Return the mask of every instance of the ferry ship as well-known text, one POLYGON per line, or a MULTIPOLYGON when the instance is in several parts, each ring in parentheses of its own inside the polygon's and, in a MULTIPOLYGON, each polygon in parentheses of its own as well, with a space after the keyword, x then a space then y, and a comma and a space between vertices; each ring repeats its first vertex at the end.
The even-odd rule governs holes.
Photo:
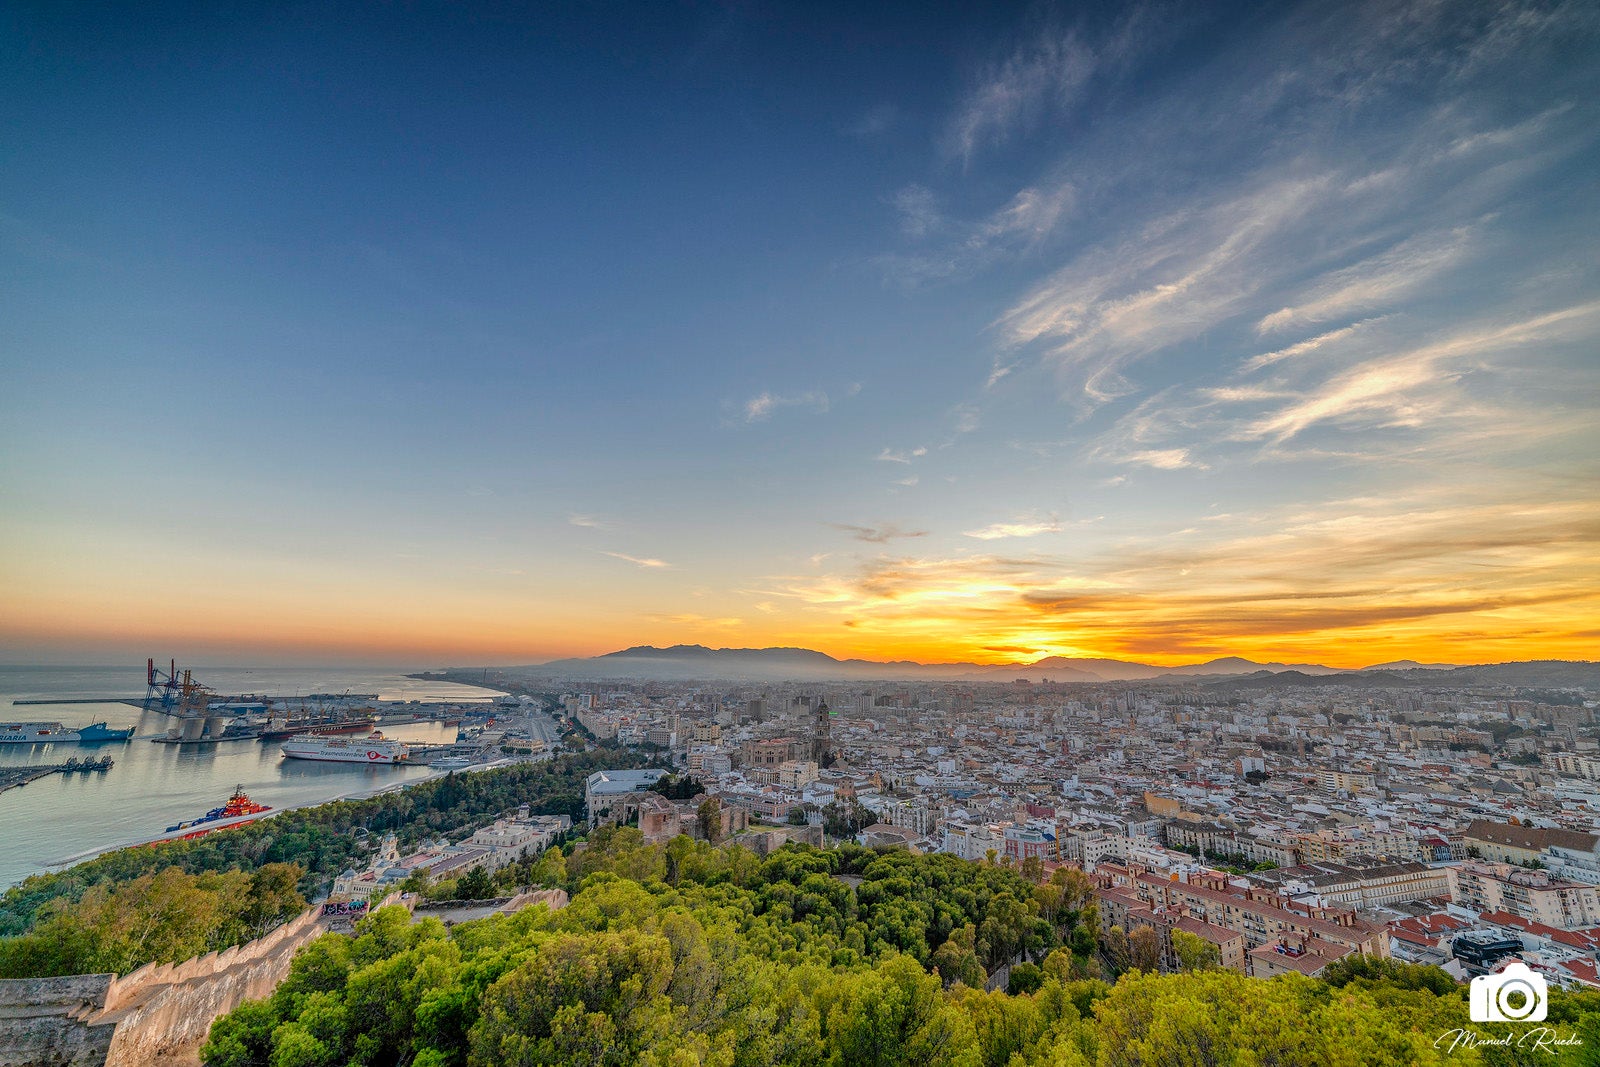
POLYGON ((22 722, 0 723, 0 743, 17 744, 70 743, 109 741, 127 741, 134 732, 132 727, 120 730, 108 728, 106 722, 102 721, 79 728, 69 728, 58 722, 22 722))
POLYGON ((323 761, 374 764, 391 764, 407 762, 410 749, 402 742, 384 739, 381 734, 375 733, 368 737, 358 738, 309 734, 299 735, 285 742, 281 747, 284 756, 290 758, 323 761))

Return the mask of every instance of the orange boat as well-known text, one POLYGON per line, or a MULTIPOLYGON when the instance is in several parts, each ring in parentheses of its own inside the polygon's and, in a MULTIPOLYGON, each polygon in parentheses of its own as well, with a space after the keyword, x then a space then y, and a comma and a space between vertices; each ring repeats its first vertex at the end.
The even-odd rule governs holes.
MULTIPOLYGON (((212 809, 199 818, 168 827, 166 832, 171 833, 201 826, 207 823, 261 814, 272 810, 271 806, 260 804, 251 800, 240 785, 224 806, 212 809)), ((182 835, 186 837, 197 837, 208 831, 202 829, 199 833, 182 835)))

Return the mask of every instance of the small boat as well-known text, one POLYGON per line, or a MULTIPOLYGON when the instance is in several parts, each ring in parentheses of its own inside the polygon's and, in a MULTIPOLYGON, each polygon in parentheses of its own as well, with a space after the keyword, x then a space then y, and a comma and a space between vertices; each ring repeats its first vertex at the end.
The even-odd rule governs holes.
POLYGON ((271 806, 255 803, 239 785, 225 805, 212 809, 200 817, 167 827, 166 832, 172 833, 193 828, 208 823, 262 814, 272 810, 271 806))
POLYGON ((430 763, 431 768, 442 770, 457 770, 472 766, 472 761, 466 757, 458 756, 447 756, 435 760, 430 763))

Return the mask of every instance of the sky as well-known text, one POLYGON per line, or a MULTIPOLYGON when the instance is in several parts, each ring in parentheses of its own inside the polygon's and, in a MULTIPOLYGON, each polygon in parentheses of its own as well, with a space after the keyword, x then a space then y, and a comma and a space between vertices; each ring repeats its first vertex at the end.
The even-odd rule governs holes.
POLYGON ((1596 658, 1600 629, 1600 11, 1592 2, 1381 2, 1366 4, 266 4, 4 5, 0 21, 0 663, 233 657, 238 662, 526 663, 638 645, 803 646, 842 656, 986 662, 1097 655, 1171 665, 1224 655, 1335 665, 1596 658))

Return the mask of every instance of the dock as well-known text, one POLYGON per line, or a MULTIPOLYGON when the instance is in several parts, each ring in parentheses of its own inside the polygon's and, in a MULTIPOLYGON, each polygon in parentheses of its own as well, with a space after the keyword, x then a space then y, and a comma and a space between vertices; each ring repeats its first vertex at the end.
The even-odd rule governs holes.
MULTIPOLYGON (((136 697, 91 697, 87 698, 36 698, 14 699, 13 706, 79 705, 116 703, 174 714, 178 713, 175 705, 164 707, 158 698, 136 697)), ((308 702, 324 703, 329 702, 346 703, 360 701, 378 701, 379 694, 313 694, 292 697, 272 696, 259 697, 261 701, 268 703, 302 706, 308 702)))
POLYGON ((13 699, 13 706, 74 705, 116 703, 126 704, 142 708, 146 702, 143 698, 131 697, 96 697, 88 698, 13 699))
POLYGON ((63 764, 0 768, 0 792, 20 787, 40 778, 57 773, 69 774, 109 770, 115 764, 111 758, 105 757, 100 759, 79 760, 73 757, 63 764))

